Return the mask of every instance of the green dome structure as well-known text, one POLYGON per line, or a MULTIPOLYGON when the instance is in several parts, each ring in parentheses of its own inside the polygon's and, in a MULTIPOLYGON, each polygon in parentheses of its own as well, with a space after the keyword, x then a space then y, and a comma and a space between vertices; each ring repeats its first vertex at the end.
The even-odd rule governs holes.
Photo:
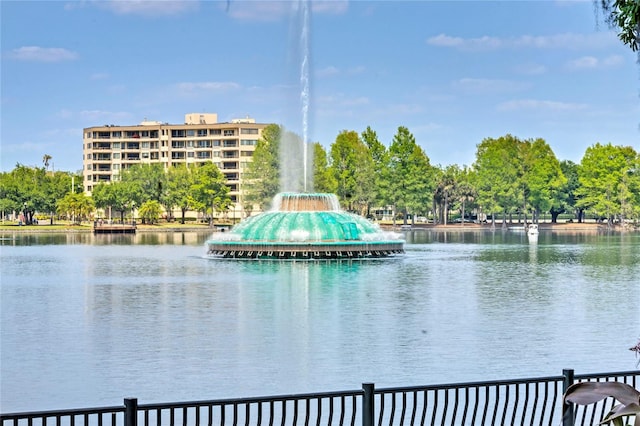
POLYGON ((332 194, 312 193, 282 193, 275 196, 272 210, 248 218, 237 225, 228 233, 220 234, 219 238, 207 241, 208 254, 217 257, 243 259, 356 259, 388 257, 404 253, 404 242, 400 234, 382 231, 379 226, 360 216, 341 210, 336 196, 332 194))

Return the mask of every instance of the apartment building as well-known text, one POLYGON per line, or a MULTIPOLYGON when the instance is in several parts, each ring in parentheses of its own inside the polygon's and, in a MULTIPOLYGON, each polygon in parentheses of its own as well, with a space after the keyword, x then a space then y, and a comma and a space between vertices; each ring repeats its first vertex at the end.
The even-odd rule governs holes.
POLYGON ((262 131, 269 124, 258 124, 253 118, 235 119, 230 122, 218 123, 217 113, 191 113, 185 115, 185 124, 172 124, 146 120, 137 125, 124 126, 112 124, 85 128, 83 138, 83 164, 84 190, 89 195, 96 184, 117 181, 122 171, 136 164, 162 163, 165 169, 178 164, 192 164, 212 161, 224 174, 231 198, 235 205, 233 212, 242 211, 242 178, 244 170, 250 161, 262 131))

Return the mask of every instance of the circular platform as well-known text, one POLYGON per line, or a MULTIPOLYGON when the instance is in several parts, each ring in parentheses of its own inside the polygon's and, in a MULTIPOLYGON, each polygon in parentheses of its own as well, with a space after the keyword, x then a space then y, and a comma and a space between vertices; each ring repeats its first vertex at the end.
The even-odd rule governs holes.
POLYGON ((237 225, 229 233, 222 233, 207 242, 209 255, 223 258, 246 259, 356 259, 389 257, 404 253, 404 241, 401 234, 381 230, 379 226, 360 216, 340 210, 337 198, 332 194, 309 194, 285 193, 277 195, 274 199, 274 209, 248 218, 237 225))

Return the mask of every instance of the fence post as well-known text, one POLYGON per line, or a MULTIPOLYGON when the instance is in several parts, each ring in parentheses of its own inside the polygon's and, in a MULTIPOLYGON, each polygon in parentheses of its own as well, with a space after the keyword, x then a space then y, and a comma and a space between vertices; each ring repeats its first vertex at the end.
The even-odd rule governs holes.
MULTIPOLYGON (((565 405, 563 400, 562 409, 562 426, 574 426, 574 404, 570 403, 565 405)), ((563 384, 563 395, 567 390, 574 382, 574 369, 563 369, 563 377, 564 375, 563 384)))
POLYGON ((362 386, 364 392, 362 406, 362 426, 374 426, 374 390, 375 386, 374 383, 363 383, 362 386))
POLYGON ((124 398, 125 411, 124 422, 124 426, 137 426, 137 415, 138 407, 137 398, 124 398))

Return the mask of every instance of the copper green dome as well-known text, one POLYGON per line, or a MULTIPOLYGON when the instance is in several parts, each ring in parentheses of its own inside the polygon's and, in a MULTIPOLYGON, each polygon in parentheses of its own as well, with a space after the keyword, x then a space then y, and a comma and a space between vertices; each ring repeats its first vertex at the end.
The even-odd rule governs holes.
POLYGON ((224 257, 239 258, 336 258, 385 257, 403 252, 403 241, 399 234, 382 231, 379 226, 358 215, 342 211, 334 194, 314 194, 282 193, 275 196, 273 210, 250 217, 238 224, 229 233, 219 234, 218 238, 207 241, 210 254, 224 257))

